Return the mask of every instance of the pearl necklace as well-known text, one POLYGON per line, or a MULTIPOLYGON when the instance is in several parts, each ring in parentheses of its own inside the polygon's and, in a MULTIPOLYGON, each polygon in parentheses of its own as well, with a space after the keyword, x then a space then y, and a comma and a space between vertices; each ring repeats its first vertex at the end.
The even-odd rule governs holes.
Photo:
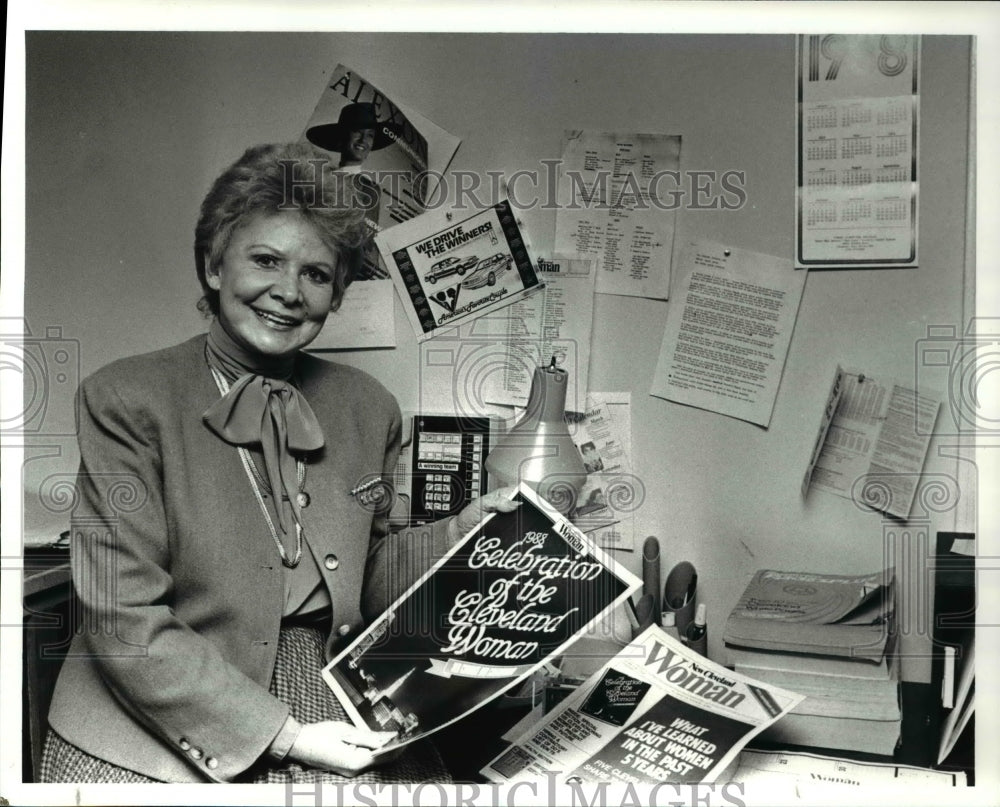
MULTIPOLYGON (((277 549, 283 565, 288 568, 297 568, 302 556, 302 527, 296 517, 295 521, 296 547, 294 556, 290 559, 280 538, 264 499, 258 480, 259 473, 248 450, 242 446, 238 446, 238 451, 246 474, 268 527, 272 539, 277 549)), ((300 506, 308 506, 308 495, 303 490, 305 479, 305 463, 300 459, 296 459, 296 473, 298 490, 297 499, 300 506)), ((222 396, 226 395, 230 388, 228 381, 215 367, 210 366, 211 373, 222 396)), ((272 491, 276 509, 282 505, 276 491, 272 491)))

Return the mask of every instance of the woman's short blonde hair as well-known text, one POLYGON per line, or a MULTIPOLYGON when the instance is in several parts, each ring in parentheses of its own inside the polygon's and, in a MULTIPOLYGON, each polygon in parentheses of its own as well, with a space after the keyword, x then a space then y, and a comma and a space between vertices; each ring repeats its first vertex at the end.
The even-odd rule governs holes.
POLYGON ((365 224, 365 208, 372 204, 352 175, 335 171, 326 153, 305 142, 269 144, 252 147, 216 179, 202 203, 195 233, 195 259, 197 275, 204 294, 198 307, 207 314, 218 314, 219 294, 208 286, 205 271, 219 267, 233 234, 244 221, 253 215, 297 211, 310 221, 323 242, 338 258, 334 280, 333 311, 339 308, 347 287, 360 269, 366 252, 371 246, 369 227, 365 224))

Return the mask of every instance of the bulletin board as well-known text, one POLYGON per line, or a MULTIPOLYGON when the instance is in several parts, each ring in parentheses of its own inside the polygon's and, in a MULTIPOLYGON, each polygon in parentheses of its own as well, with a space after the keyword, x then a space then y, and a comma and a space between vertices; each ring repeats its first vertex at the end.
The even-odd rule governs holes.
MULTIPOLYGON (((790 35, 663 35, 288 33, 100 33, 28 32, 27 45, 25 319, 32 332, 75 350, 79 368, 54 393, 47 434, 27 442, 24 471, 26 531, 56 530, 60 517, 38 504, 44 482, 75 471, 71 396, 77 380, 116 358, 175 344, 208 327, 195 307, 199 294, 191 251, 197 208, 211 180, 250 144, 297 139, 335 65, 350 65, 462 141, 451 170, 513 174, 558 157, 565 129, 680 134, 682 171, 744 171, 746 200, 738 209, 679 209, 675 244, 699 237, 789 259, 793 252, 795 185, 795 38, 790 35)), ((942 368, 921 365, 920 350, 930 328, 946 328, 960 339, 970 316, 969 187, 971 38, 927 35, 921 39, 920 258, 917 268, 810 272, 770 425, 766 428, 649 396, 670 301, 604 295, 596 297, 590 368, 591 390, 631 393, 638 548, 647 534, 659 537, 664 572, 684 558, 699 569, 699 598, 709 606, 709 654, 720 659, 722 623, 755 569, 773 568, 854 574, 894 564, 915 588, 906 605, 915 627, 904 639, 909 647, 926 647, 931 604, 919 584, 937 532, 974 525, 977 496, 975 474, 961 473, 955 419, 946 399, 924 473, 928 486, 907 522, 889 519, 834 496, 799 492, 834 369, 839 364, 948 391, 942 368)), ((387 385, 405 410, 447 411, 452 389, 425 379, 426 350, 418 345, 397 301, 395 308, 396 349, 335 352, 330 358, 362 368, 387 385)), ((521 220, 538 257, 551 255, 555 220, 553 210, 523 210, 521 220)), ((929 681, 928 659, 907 659, 903 678, 929 681)), ((620 557, 634 571, 639 571, 639 551, 620 557)))

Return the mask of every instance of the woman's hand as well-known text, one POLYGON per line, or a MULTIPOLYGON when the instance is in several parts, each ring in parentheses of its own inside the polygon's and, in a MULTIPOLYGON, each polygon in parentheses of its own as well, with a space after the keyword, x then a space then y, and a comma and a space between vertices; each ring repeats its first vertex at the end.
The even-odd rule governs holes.
POLYGON ((475 527, 484 517, 487 513, 496 512, 511 512, 519 507, 520 503, 510 499, 516 488, 510 487, 498 489, 471 501, 450 523, 448 529, 448 537, 451 546, 457 543, 464 535, 475 527))
POLYGON ((396 732, 375 732, 338 721, 325 721, 302 725, 298 735, 287 756, 287 760, 296 762, 306 767, 328 770, 347 777, 353 777, 363 772, 378 762, 387 762, 387 758, 377 759, 373 751, 379 749, 396 736, 396 732))

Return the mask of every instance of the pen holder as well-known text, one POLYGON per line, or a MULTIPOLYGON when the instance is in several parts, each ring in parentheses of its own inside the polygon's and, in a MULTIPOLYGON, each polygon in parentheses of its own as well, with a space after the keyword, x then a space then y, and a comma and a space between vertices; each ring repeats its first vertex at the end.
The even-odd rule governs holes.
POLYGON ((654 624, 659 624, 657 616, 654 612, 655 599, 652 594, 642 594, 636 606, 636 614, 637 626, 633 631, 633 639, 637 638, 644 631, 654 624))
POLYGON ((685 637, 688 626, 694 619, 697 581, 697 573, 694 566, 690 562, 682 561, 674 566, 667 577, 664 588, 664 595, 661 607, 663 612, 673 612, 675 616, 675 625, 680 635, 685 637))

